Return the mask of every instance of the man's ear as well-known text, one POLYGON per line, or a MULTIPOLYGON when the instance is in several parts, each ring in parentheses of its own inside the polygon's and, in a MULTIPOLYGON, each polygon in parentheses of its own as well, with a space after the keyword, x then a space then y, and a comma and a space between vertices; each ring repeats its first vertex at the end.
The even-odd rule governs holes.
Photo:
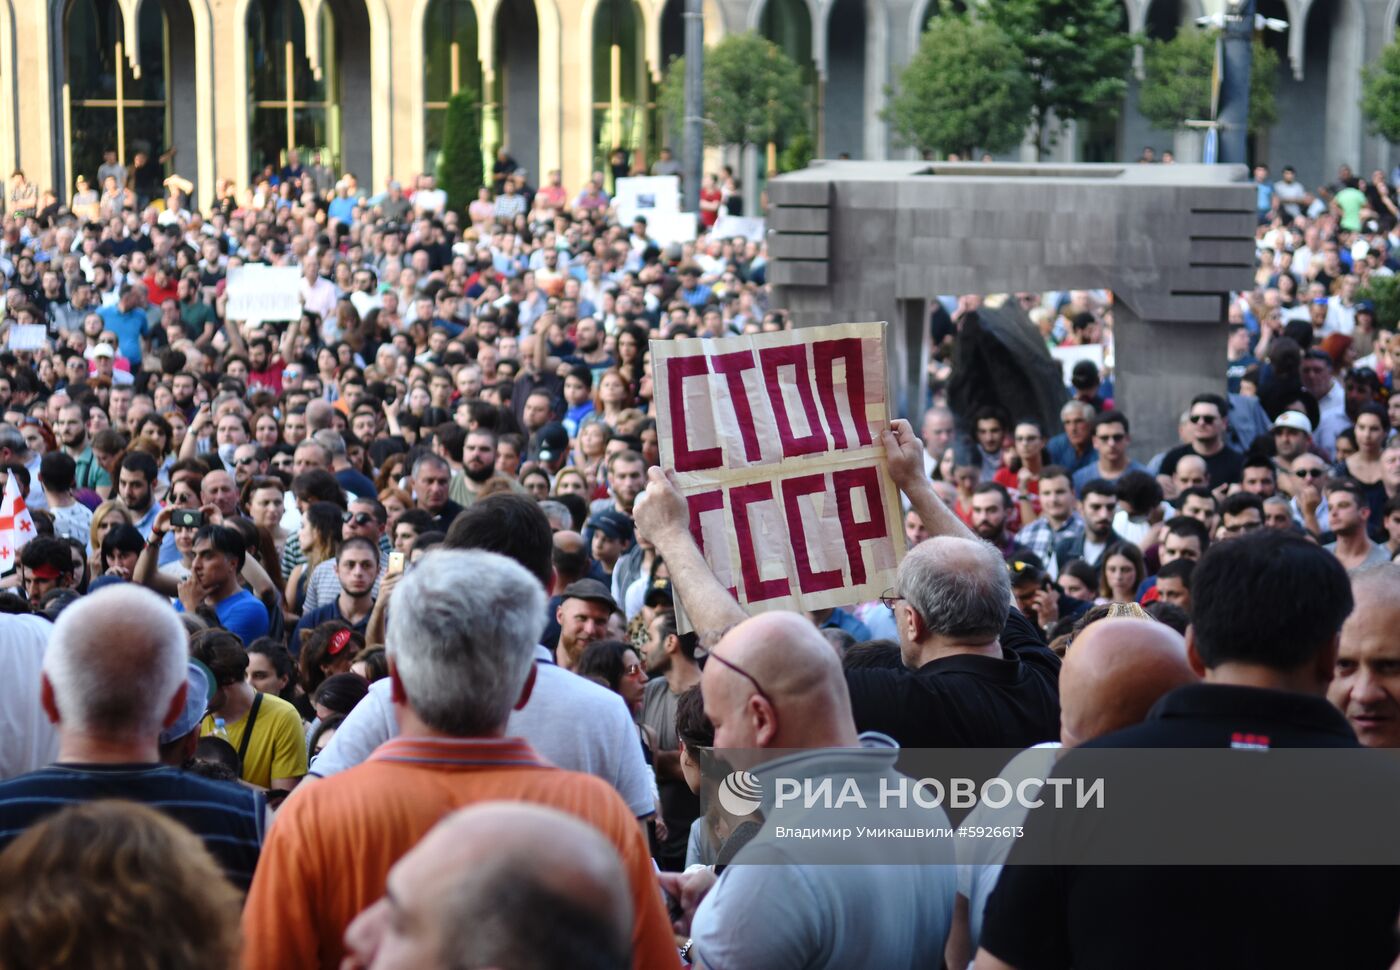
POLYGON ((391 683, 391 701, 395 704, 403 704, 407 702, 406 694, 403 689, 402 683, 397 670, 397 666, 393 658, 387 659, 388 672, 391 683))
POLYGON ((1187 648, 1187 657, 1189 665, 1198 677, 1205 677, 1207 669, 1206 665, 1198 652, 1196 644, 1196 638, 1193 626, 1188 626, 1185 636, 1187 648))
POLYGON ((179 719, 185 707, 188 693, 188 676, 186 676, 175 694, 162 722, 162 728, 169 727, 179 719))
POLYGON ((1327 647, 1318 653, 1313 662, 1315 666, 1314 675, 1319 683, 1326 685, 1333 679, 1340 646, 1340 631, 1331 638, 1327 647))
POLYGON ((54 724, 60 724, 60 716, 56 704, 53 687, 46 673, 41 675, 41 705, 50 722, 54 724))
POLYGON ((537 665, 532 661, 526 681, 523 687, 519 698, 514 706, 513 710, 522 710, 528 702, 532 694, 537 678, 537 665))

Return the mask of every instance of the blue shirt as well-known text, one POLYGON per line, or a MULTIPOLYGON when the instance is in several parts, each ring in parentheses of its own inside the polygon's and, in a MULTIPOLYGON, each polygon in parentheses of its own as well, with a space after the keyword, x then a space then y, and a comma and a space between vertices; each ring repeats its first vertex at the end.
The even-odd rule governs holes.
POLYGON ((1046 450, 1050 460, 1046 463, 1064 467, 1072 474, 1089 464, 1097 461, 1097 452, 1092 446, 1081 456, 1076 453, 1074 447, 1065 434, 1061 433, 1052 437, 1047 443, 1046 450))
POLYGON ((327 213, 329 218, 338 220, 348 225, 353 221, 353 209, 363 201, 355 197, 337 197, 329 203, 327 213))
MULTIPOLYGON (((289 650, 293 657, 298 657, 303 636, 321 624, 330 621, 344 619, 338 605, 338 595, 330 603, 307 612, 300 619, 290 639, 289 650)), ((369 615, 366 615, 361 621, 350 625, 353 630, 362 634, 366 633, 369 615)))
POLYGON ((235 783, 210 780, 163 765, 56 764, 0 783, 0 850, 28 828, 65 806, 115 798, 146 804, 181 823, 201 839, 234 884, 245 891, 250 884, 263 839, 265 808, 261 793, 235 783))
POLYGON ((872 639, 870 630, 867 625, 855 616, 841 608, 836 607, 821 628, 838 628, 848 633, 854 637, 857 643, 865 642, 872 639))
MULTIPOLYGON (((245 646, 255 640, 268 634, 270 625, 267 607, 247 590, 240 590, 216 604, 215 609, 220 625, 225 629, 239 636, 245 646)), ((184 612, 183 603, 176 602, 176 611, 184 612)))
POLYGON ((140 366, 142 358, 140 338, 149 332, 149 319, 144 309, 137 307, 123 313, 116 304, 101 308, 98 312, 104 323, 105 328, 114 332, 118 337, 120 355, 128 359, 134 365, 140 366))
MULTIPOLYGON (((1076 495, 1082 498, 1083 488, 1096 479, 1103 478, 1098 469, 1097 460, 1076 472, 1073 477, 1072 484, 1076 495)), ((1103 479, 1111 483, 1115 483, 1125 474, 1132 471, 1149 472, 1147 468, 1138 462, 1130 460, 1126 468, 1116 476, 1103 479)))

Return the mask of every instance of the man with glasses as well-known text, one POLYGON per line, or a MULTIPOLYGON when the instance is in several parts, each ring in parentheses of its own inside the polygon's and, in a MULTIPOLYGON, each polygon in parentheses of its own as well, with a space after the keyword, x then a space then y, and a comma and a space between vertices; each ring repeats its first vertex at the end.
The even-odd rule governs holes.
MULTIPOLYGON (((713 967, 915 966, 930 953, 941 955, 951 927, 956 878, 952 866, 934 864, 950 847, 930 839, 906 865, 814 865, 795 868, 787 849, 768 826, 759 830, 717 877, 711 869, 661 874, 662 885, 684 906, 680 925, 690 925, 689 958, 713 967)), ((747 619, 724 636, 711 652, 701 678, 705 711, 714 726, 714 751, 741 751, 767 790, 781 777, 800 777, 822 785, 825 777, 868 793, 872 805, 880 786, 895 783, 896 749, 879 736, 860 735, 839 661, 814 627, 795 613, 774 612, 747 619)), ((975 540, 938 537, 929 542, 958 542, 996 556, 975 540)), ((881 807, 880 817, 896 826, 902 813, 899 808, 881 807)), ((922 824, 938 825, 942 809, 933 809, 922 824)), ((1006 571, 999 561, 994 564, 1006 586, 1006 571)), ((861 671, 899 676, 890 671, 861 671)))
MULTIPOLYGON (((371 543, 379 552, 370 593, 371 598, 378 598, 380 585, 387 567, 390 548, 386 533, 388 514, 383 505, 373 498, 356 498, 351 501, 343 515, 342 537, 345 542, 355 538, 362 538, 371 543)), ((344 592, 338 560, 329 560, 318 565, 309 578, 303 609, 307 614, 332 603, 344 592)))
POLYGON ((1221 507, 1221 520, 1220 539, 1231 539, 1241 537, 1264 527, 1264 514, 1263 501, 1259 496, 1245 492, 1239 492, 1226 497, 1221 507))
POLYGON ((1112 484, 1129 471, 1148 471, 1144 466, 1128 458, 1128 450, 1131 440, 1128 419, 1122 412, 1112 410, 1104 412, 1094 419, 1092 441, 1097 453, 1097 460, 1088 463, 1075 472, 1073 480, 1076 492, 1083 498, 1087 484, 1098 479, 1112 484))
POLYGON ((1203 460, 1207 469, 1209 484, 1214 488, 1238 483, 1242 476, 1244 460, 1241 454, 1226 445, 1228 404, 1218 394, 1204 393, 1193 398, 1188 411, 1191 438, 1190 442, 1172 449, 1164 455, 1158 477, 1165 491, 1174 488, 1173 475, 1181 459, 1194 455, 1203 460))
POLYGON ((237 446, 233 455, 233 463, 234 480, 240 488, 253 477, 265 475, 268 468, 268 459, 266 453, 258 444, 251 442, 246 442, 237 446))
POLYGON ((1330 515, 1328 499, 1323 486, 1330 473, 1330 469, 1326 462, 1316 454, 1309 452, 1298 456, 1292 463, 1291 475, 1284 481, 1291 483, 1292 501, 1295 517, 1311 535, 1320 536, 1329 529, 1330 515))

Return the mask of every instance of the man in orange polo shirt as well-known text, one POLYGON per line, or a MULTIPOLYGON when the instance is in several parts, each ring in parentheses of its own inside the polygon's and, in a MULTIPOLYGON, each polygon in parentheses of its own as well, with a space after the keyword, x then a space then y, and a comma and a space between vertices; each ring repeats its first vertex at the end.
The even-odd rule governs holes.
POLYGON ((545 621, 545 594, 538 581, 515 562, 490 552, 451 550, 430 553, 394 591, 387 641, 399 736, 385 743, 363 764, 314 785, 284 807, 271 830, 244 910, 245 968, 337 968, 344 954, 343 933, 354 917, 384 893, 388 871, 434 825, 453 810, 483 801, 510 800, 538 803, 572 814, 598 829, 617 851, 628 879, 635 917, 632 928, 633 967, 640 969, 679 967, 679 958, 645 842, 630 810, 611 786, 592 776, 557 769, 542 760, 523 739, 503 737, 509 712, 527 701, 534 678, 534 650, 545 621))

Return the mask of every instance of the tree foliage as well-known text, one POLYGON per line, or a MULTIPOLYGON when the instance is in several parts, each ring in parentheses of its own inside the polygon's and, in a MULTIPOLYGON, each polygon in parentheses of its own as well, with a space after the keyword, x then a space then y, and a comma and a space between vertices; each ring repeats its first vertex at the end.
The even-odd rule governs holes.
POLYGON ((1384 48, 1379 59, 1362 69, 1362 89, 1361 109, 1372 131, 1392 143, 1400 143, 1400 37, 1384 48))
POLYGON ((1127 89, 1127 78, 1135 39, 1123 29, 1124 14, 1121 0, 980 0, 980 16, 1000 26, 1021 58, 1032 83, 1031 127, 1041 158, 1057 138, 1051 127, 1052 118, 1064 122, 1094 114, 1110 117, 1118 115, 1127 89))
POLYGON ((1032 105, 1032 86, 1022 60, 1005 32, 992 21, 971 19, 965 15, 937 16, 931 21, 912 60, 901 73, 896 86, 887 89, 887 105, 881 116, 890 124, 899 141, 924 153, 960 152, 966 159, 978 148, 995 153, 1009 151, 1022 141, 1032 105))
MULTIPOLYGON (((1170 41, 1150 40, 1144 51, 1145 80, 1140 92, 1139 106, 1143 115, 1157 128, 1171 130, 1184 128, 1186 120, 1206 120, 1210 118, 1211 82, 1215 58, 1215 36, 1189 25, 1183 28, 1170 41)), ((1251 133, 1265 132, 1277 121, 1276 92, 1279 56, 1257 36, 1253 43, 1253 51, 1248 128, 1251 133)))
POLYGON ((1366 285, 1357 294, 1357 300, 1371 300, 1375 306, 1375 318, 1378 326, 1387 330, 1395 330, 1400 322, 1400 276, 1378 276, 1372 275, 1366 285))
MULTIPOLYGON (((753 32, 729 35, 705 51, 703 78, 704 131, 706 144, 747 146, 779 142, 806 130, 810 91, 799 66, 776 45, 753 32)), ((684 81, 685 65, 683 56, 670 62, 659 97, 664 112, 673 119, 684 118, 684 81)))
POLYGON ((475 198, 480 187, 484 184, 479 97, 476 91, 464 88, 449 97, 444 122, 443 147, 439 156, 437 176, 438 185, 447 193, 449 208, 463 212, 475 198))

